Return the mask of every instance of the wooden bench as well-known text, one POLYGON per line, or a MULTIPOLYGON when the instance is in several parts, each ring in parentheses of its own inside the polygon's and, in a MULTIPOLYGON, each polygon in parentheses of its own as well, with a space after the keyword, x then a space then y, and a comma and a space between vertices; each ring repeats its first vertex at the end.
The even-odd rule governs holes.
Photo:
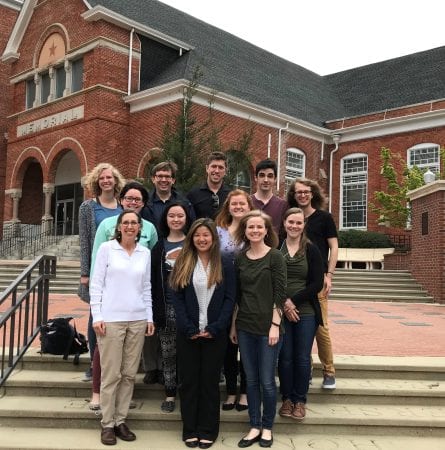
POLYGON ((362 268, 364 264, 366 270, 378 269, 383 270, 384 268, 384 255, 393 253, 395 248, 339 248, 337 268, 339 267, 347 269, 362 268))

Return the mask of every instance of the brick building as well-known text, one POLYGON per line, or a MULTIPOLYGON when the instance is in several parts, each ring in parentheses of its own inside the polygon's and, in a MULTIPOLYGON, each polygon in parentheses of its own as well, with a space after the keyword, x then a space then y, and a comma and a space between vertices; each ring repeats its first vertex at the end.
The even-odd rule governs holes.
POLYGON ((127 177, 143 177, 149 167, 154 148, 158 147, 165 121, 180 112, 184 90, 198 65, 204 73, 194 99, 194 115, 205 118, 211 100, 216 122, 223 127, 220 136, 227 149, 247 130, 253 128, 251 147, 254 153, 252 164, 243 174, 246 186, 252 182, 252 169, 256 162, 269 156, 279 161, 279 191, 284 194, 287 182, 297 175, 317 179, 331 197, 330 207, 340 228, 377 229, 377 217, 369 208, 375 190, 383 189, 380 173, 380 148, 385 146, 405 156, 409 165, 415 164, 438 171, 440 167, 439 149, 445 143, 445 47, 435 49, 326 76, 320 76, 155 0, 25 0, 22 7, 20 1, 0 0, 0 39, 2 50, 0 69, 2 100, 0 106, 0 223, 56 226, 57 233, 72 234, 77 232, 77 210, 84 196, 80 178, 101 161, 112 162, 127 177))

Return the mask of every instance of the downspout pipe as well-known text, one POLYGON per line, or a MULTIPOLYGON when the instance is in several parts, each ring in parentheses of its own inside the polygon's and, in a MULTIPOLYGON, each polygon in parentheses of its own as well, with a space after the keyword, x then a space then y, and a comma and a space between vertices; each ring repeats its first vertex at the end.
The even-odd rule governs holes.
POLYGON ((289 123, 287 122, 285 127, 279 129, 278 138, 278 142, 277 163, 277 191, 279 191, 280 182, 281 162, 281 150, 282 136, 282 132, 288 130, 289 128, 289 123))
POLYGON ((133 48, 133 42, 134 28, 132 28, 130 34, 129 55, 128 74, 128 83, 127 94, 130 95, 131 93, 132 73, 132 68, 133 48))
POLYGON ((339 145, 341 139, 341 135, 335 133, 332 137, 335 147, 331 152, 330 155, 329 178, 329 211, 331 214, 332 210, 332 202, 333 170, 333 157, 334 153, 338 151, 339 145))

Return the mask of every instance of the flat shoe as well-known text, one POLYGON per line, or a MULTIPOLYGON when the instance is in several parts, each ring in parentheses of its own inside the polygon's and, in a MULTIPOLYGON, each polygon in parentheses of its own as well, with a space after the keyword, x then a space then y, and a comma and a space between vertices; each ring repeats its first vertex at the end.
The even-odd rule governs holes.
POLYGON ((96 411, 100 410, 100 404, 91 402, 89 404, 89 409, 93 411, 96 411))
POLYGON ((214 443, 213 441, 209 442, 204 442, 200 441, 199 444, 199 448, 202 449, 206 449, 210 448, 213 444, 214 443))
POLYGON ((194 448, 198 447, 199 443, 199 440, 197 439, 193 440, 185 440, 184 442, 186 446, 190 448, 194 448))
POLYGON ((264 448, 268 448, 272 446, 273 442, 273 437, 272 435, 270 441, 268 438, 267 440, 262 438, 262 436, 260 440, 259 441, 259 446, 264 448))
POLYGON ((165 413, 171 413, 174 411, 175 407, 175 401, 163 401, 161 405, 161 411, 165 413))
POLYGON ((222 410, 225 411, 233 410, 235 407, 235 403, 223 403, 222 406, 222 410))
POLYGON ((114 427, 114 431, 116 435, 116 436, 125 441, 132 441, 136 440, 136 436, 129 428, 124 422, 114 427))
POLYGON ((260 441, 261 437, 261 433, 260 432, 257 436, 251 439, 247 439, 243 438, 238 442, 238 447, 241 448, 245 448, 249 447, 255 443, 260 441))
POLYGON ((240 411, 244 411, 248 409, 248 405, 237 403, 236 402, 236 406, 235 406, 237 411, 242 412, 240 411))

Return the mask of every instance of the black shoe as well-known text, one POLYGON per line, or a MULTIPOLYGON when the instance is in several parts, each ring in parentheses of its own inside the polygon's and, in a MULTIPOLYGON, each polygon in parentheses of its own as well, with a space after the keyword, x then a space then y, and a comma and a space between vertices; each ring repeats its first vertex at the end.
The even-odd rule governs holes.
POLYGON ((125 441, 132 441, 136 440, 136 436, 128 427, 125 423, 122 423, 114 427, 114 431, 116 435, 116 436, 125 441))
POLYGON ((184 442, 186 446, 190 448, 194 448, 198 447, 199 443, 199 440, 197 439, 189 441, 185 440, 184 442))
POLYGON ((156 370, 150 370, 152 371, 147 371, 143 379, 143 383, 148 384, 156 384, 158 380, 158 371, 156 370))
POLYGON ((215 442, 204 442, 200 441, 199 444, 199 448, 202 449, 206 449, 210 448, 213 444, 215 442))
POLYGON ((222 406, 222 410, 225 411, 229 411, 234 409, 236 405, 234 404, 236 403, 223 403, 222 406))
POLYGON ((248 409, 248 405, 237 403, 236 402, 236 406, 235 406, 237 411, 242 412, 240 411, 244 411, 248 409))
POLYGON ((263 439, 261 436, 261 439, 259 441, 259 446, 264 448, 268 448, 272 446, 273 442, 273 435, 272 435, 270 440, 263 439))
POLYGON ((261 433, 260 432, 257 436, 251 439, 247 439, 243 438, 238 442, 238 447, 242 448, 246 448, 249 447, 255 443, 260 441, 261 437, 261 433))
POLYGON ((105 445, 116 445, 117 442, 115 432, 113 427, 103 427, 101 431, 101 443, 105 445))
POLYGON ((161 405, 161 411, 165 413, 171 413, 174 411, 175 407, 175 401, 163 401, 161 405))

